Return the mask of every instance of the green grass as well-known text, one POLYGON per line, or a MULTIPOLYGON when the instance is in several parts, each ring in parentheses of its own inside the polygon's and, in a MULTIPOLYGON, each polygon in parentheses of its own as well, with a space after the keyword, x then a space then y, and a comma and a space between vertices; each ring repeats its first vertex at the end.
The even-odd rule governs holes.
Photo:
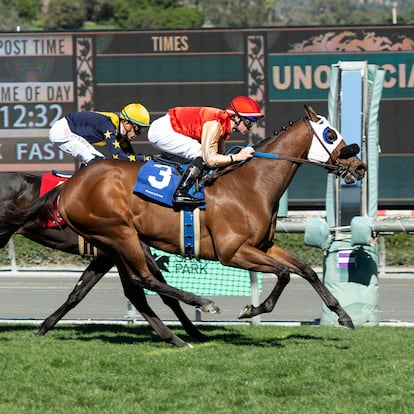
MULTIPOLYGON (((409 328, 387 327, 359 327, 354 331, 331 327, 304 326, 299 327, 255 326, 201 326, 202 330, 214 340, 207 343, 193 343, 194 349, 178 349, 164 343, 146 326, 79 325, 60 325, 44 337, 31 336, 34 325, 4 325, 0 326, 0 413, 71 413, 130 413, 151 414, 168 413, 193 414, 215 412, 223 414, 238 413, 280 413, 333 414, 337 413, 408 414, 414 412, 414 361, 411 350, 414 339, 414 330, 409 328)), ((181 330, 174 326, 173 330, 188 340, 181 330)))

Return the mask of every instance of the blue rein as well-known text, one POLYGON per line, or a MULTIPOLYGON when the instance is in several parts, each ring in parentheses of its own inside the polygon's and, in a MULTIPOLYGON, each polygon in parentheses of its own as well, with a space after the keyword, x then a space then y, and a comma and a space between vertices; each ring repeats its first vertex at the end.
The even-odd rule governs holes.
MULTIPOLYGON (((253 157, 263 158, 276 159, 280 158, 279 155, 280 154, 274 154, 270 153, 260 152, 255 151, 254 153, 253 151, 253 157)), ((232 146, 227 152, 226 150, 226 154, 228 154, 232 153, 232 151, 236 149, 240 149, 240 150, 244 148, 243 146, 232 146)))
POLYGON ((279 154, 266 153, 262 152, 255 152, 257 151, 253 152, 253 157, 266 158, 274 159, 278 159, 279 158, 279 154))

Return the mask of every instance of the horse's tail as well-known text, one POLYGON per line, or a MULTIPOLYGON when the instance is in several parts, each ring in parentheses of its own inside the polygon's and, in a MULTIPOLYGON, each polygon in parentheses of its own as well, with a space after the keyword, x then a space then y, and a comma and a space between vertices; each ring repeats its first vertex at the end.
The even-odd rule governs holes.
POLYGON ((9 207, 2 215, 8 219, 0 223, 0 248, 5 246, 13 234, 26 224, 36 221, 45 222, 52 217, 53 213, 54 205, 59 194, 60 194, 61 186, 57 186, 48 192, 42 197, 35 200, 32 204, 25 208, 9 207))

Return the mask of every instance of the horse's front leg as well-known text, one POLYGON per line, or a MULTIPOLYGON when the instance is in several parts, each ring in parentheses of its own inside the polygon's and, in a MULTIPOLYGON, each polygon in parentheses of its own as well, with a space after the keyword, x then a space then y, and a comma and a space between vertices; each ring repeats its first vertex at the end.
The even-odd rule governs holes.
POLYGON ((319 278, 317 274, 310 266, 277 245, 273 245, 267 253, 276 259, 281 261, 289 267, 290 271, 300 276, 309 282, 329 309, 338 315, 338 324, 347 328, 354 329, 354 325, 352 320, 348 313, 345 311, 336 298, 326 287, 319 278))
POLYGON ((274 308, 279 298, 287 285, 290 281, 290 273, 289 269, 285 266, 278 265, 273 272, 277 277, 277 281, 275 286, 269 295, 260 305, 256 306, 252 304, 246 305, 246 306, 239 316, 239 319, 249 318, 265 313, 270 313, 274 308))
POLYGON ((280 296, 287 285, 290 281, 290 272, 288 267, 284 264, 277 261, 269 255, 262 251, 248 244, 240 245, 240 247, 230 260, 221 264, 238 267, 248 270, 267 273, 272 273, 276 275, 277 281, 275 286, 269 296, 259 306, 255 306, 252 304, 247 305, 243 311, 239 314, 239 319, 250 318, 265 313, 271 312, 274 308, 280 296))
MULTIPOLYGON (((329 309, 338 315, 338 323, 345 327, 353 329, 354 325, 349 315, 342 307, 339 302, 329 291, 323 284, 314 270, 308 265, 277 245, 273 245, 266 253, 257 250, 254 258, 254 251, 252 247, 245 248, 242 256, 246 261, 246 256, 251 262, 250 267, 244 267, 249 269, 266 273, 274 273, 278 278, 276 285, 268 297, 259 306, 247 305, 239 317, 242 318, 252 317, 264 313, 272 311, 285 287, 289 283, 290 277, 290 272, 295 273, 302 277, 309 282, 329 309)), ((237 255, 238 258, 242 252, 241 248, 237 255)))
MULTIPOLYGON (((181 323, 187 334, 191 336, 191 337, 200 341, 206 341, 210 339, 200 331, 190 320, 185 313, 180 305, 179 301, 170 297, 164 295, 160 295, 162 300, 174 313, 181 323)), ((160 270, 150 251, 149 247, 143 243, 141 243, 144 252, 146 257, 147 263, 151 271, 156 278, 162 282, 167 283, 160 270)))

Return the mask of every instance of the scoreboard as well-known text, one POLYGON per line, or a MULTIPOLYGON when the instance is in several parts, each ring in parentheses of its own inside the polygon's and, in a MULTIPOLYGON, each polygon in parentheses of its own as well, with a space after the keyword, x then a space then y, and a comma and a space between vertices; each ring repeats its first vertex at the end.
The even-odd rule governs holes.
MULTIPOLYGON (((48 140, 48 132, 51 125, 66 113, 73 111, 109 111, 119 113, 127 103, 139 102, 147 107, 153 120, 165 113, 170 107, 203 105, 225 108, 234 96, 248 95, 257 100, 266 114, 266 118, 253 128, 249 136, 233 135, 227 146, 255 143, 304 116, 303 104, 311 104, 321 115, 328 115, 328 99, 331 66, 339 61, 356 60, 377 64, 386 71, 380 114, 380 138, 379 205, 384 208, 414 208, 414 193, 411 189, 411 177, 414 173, 414 140, 410 138, 414 125, 414 26, 384 26, 289 28, 116 31, 0 33, 0 171, 22 171, 40 173, 54 168, 69 172, 75 169, 74 159, 56 149, 48 140)), ((311 166, 301 166, 289 188, 289 206, 295 208, 324 208, 327 171, 311 166)), ((154 153, 145 133, 133 145, 137 153, 154 153)))

